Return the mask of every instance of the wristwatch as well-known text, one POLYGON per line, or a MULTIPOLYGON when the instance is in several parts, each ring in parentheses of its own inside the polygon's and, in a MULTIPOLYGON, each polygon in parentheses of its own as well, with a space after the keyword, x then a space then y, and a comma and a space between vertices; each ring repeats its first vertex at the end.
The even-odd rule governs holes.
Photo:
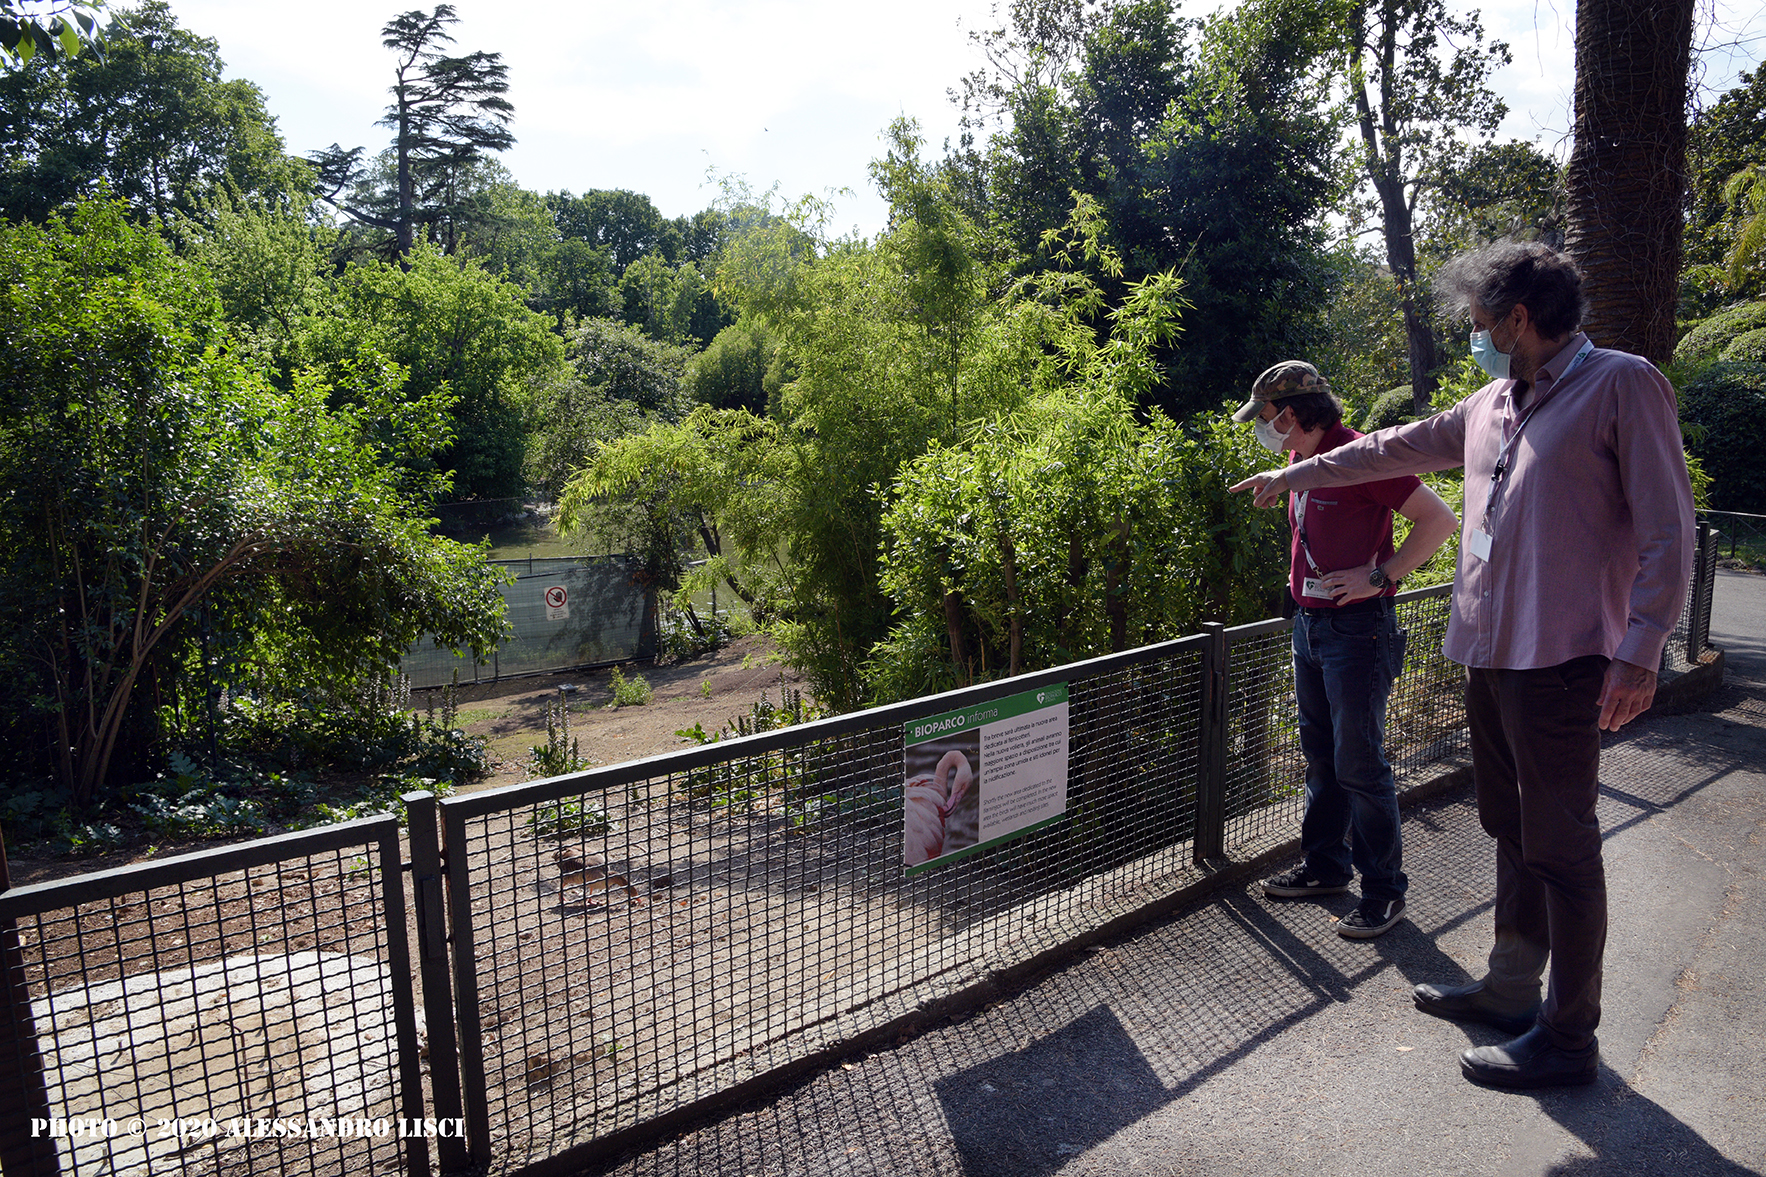
POLYGON ((1382 590, 1390 586, 1395 586, 1397 582, 1389 580, 1382 566, 1376 565, 1370 572, 1368 578, 1371 587, 1382 590))

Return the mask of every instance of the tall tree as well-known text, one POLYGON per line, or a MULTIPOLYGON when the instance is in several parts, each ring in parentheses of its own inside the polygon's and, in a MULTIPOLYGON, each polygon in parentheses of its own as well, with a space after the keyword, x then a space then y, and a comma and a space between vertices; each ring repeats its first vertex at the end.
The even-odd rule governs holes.
POLYGON ((1158 348, 1166 376, 1148 397, 1177 418, 1220 403, 1220 389, 1251 379, 1274 350, 1304 349, 1304 321, 1321 294, 1318 221, 1333 188, 1327 172, 1336 127, 1319 113, 1313 63, 1322 52, 1317 13, 1293 2, 1247 5, 1231 17, 1211 20, 1196 44, 1189 39, 1196 23, 1176 18, 1170 0, 1122 0, 1094 6, 1075 0, 1013 0, 1003 27, 979 37, 990 66, 964 82, 964 116, 972 132, 1001 120, 982 150, 947 160, 956 196, 1038 271, 1059 268, 1040 245, 1044 233, 1065 223, 1076 191, 1094 200, 1106 223, 1105 240, 1123 260, 1121 275, 1091 272, 1110 305, 1119 305, 1130 283, 1170 268, 1182 268, 1188 301, 1181 341, 1158 348))
POLYGON ((394 188, 382 209, 357 200, 340 201, 337 196, 359 179, 362 148, 343 149, 334 144, 314 157, 327 191, 322 198, 360 222, 394 233, 394 253, 401 258, 413 247, 420 204, 447 207, 457 196, 462 172, 489 152, 503 152, 516 141, 507 127, 515 109, 507 99, 507 69, 498 53, 475 51, 463 56, 449 56, 441 49, 455 40, 447 30, 459 20, 452 5, 440 4, 429 14, 417 9, 399 15, 382 27, 383 45, 396 54, 393 100, 380 124, 393 130, 394 188))
POLYGON ((352 408, 332 409, 326 385, 303 373, 284 394, 226 345, 214 290, 199 267, 175 256, 155 232, 129 224, 118 205, 83 202, 46 225, 0 225, 0 481, 0 744, 19 769, 59 777, 77 807, 138 765, 122 763, 131 732, 151 731, 160 720, 151 684, 192 617, 232 585, 247 599, 277 601, 257 621, 318 678, 347 683, 363 670, 385 670, 427 629, 451 643, 485 649, 499 636, 502 609, 480 553, 429 535, 420 510, 446 481, 404 477, 403 454, 433 449, 446 439, 448 393, 399 402, 397 369, 379 359, 341 374, 355 386, 352 408))
POLYGON ((580 239, 605 250, 620 273, 643 257, 656 252, 672 267, 679 259, 682 245, 679 224, 667 221, 646 195, 621 189, 617 190, 591 190, 575 197, 567 190, 546 196, 559 232, 564 239, 580 239))
POLYGON ((1420 193, 1441 183, 1463 159, 1469 148, 1458 132, 1469 131, 1488 142, 1507 110, 1488 85, 1492 72, 1512 59, 1506 43, 1485 44, 1477 12, 1456 17, 1443 0, 1353 0, 1324 4, 1326 19, 1336 22, 1344 35, 1339 60, 1360 147, 1360 170, 1375 196, 1388 267, 1397 281, 1405 323, 1411 386, 1416 410, 1426 413, 1433 397, 1439 360, 1423 288, 1418 281, 1415 214, 1420 193))
POLYGON ((162 217, 193 210, 218 188, 227 187, 247 195, 290 191, 306 186, 306 168, 288 158, 259 88, 245 80, 224 81, 217 43, 182 28, 164 0, 150 0, 130 14, 128 31, 112 31, 104 57, 88 54, 58 66, 39 56, 20 69, 0 74, 0 216, 41 221, 48 213, 106 185, 142 213, 162 217))
POLYGON ((1689 65, 1695 0, 1578 0, 1574 143, 1567 173, 1567 248, 1586 274, 1589 310, 1585 326, 1599 344, 1631 351, 1658 363, 1667 363, 1673 353, 1682 238, 1689 65))

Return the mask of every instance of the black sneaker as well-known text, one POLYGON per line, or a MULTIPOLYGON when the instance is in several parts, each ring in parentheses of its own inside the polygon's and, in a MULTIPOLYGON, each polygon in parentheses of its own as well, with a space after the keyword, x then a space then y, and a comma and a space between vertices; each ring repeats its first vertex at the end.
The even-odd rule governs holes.
POLYGON ((1406 906, 1402 899, 1377 900, 1364 897, 1354 910, 1340 920, 1337 929, 1338 935, 1356 939, 1370 939, 1381 935, 1392 928, 1401 918, 1406 906))
POLYGON ((1337 894, 1347 892, 1349 888, 1348 883, 1328 884, 1314 876, 1306 866, 1302 866, 1265 880, 1262 885, 1266 896, 1278 898, 1293 898, 1337 894))

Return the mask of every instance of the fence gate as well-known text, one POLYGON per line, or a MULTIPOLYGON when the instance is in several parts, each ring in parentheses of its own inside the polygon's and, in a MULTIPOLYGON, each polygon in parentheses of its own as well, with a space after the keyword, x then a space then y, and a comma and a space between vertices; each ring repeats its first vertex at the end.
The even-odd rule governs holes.
POLYGON ((410 978, 399 822, 389 815, 0 892, 0 941, 6 980, 0 992, 0 1155, 6 1177, 192 1173, 335 1175, 430 1173, 430 1144, 425 1125, 418 1018, 410 978))

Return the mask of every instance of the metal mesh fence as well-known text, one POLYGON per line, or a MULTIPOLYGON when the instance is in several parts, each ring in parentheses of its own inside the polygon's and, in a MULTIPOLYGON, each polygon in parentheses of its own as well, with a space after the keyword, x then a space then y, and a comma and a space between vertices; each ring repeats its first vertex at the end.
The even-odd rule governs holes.
MULTIPOLYGON (((462 1055, 483 1059, 489 1153, 500 1172, 645 1121, 866 1031, 999 969, 1028 959, 1147 901, 1192 869, 1188 844, 1195 822, 1202 644, 1164 646, 1156 656, 1069 668, 1069 768, 1066 812, 1060 820, 982 853, 912 876, 903 870, 904 723, 915 715, 911 705, 823 722, 503 794, 450 799, 442 804, 451 860, 466 864, 472 969, 480 1042, 463 1027, 462 1055)), ((984 689, 917 705, 923 711, 986 699, 984 689)), ((1040 680, 1030 676, 994 686, 993 695, 1035 689, 1040 680)), ((454 941, 463 939, 456 899, 454 941)))
POLYGON ((1401 788, 1411 782, 1442 774, 1469 761, 1469 743, 1464 714, 1465 670, 1445 656, 1443 644, 1451 609, 1449 585, 1399 598, 1396 608, 1399 628, 1407 633, 1404 668, 1389 696, 1384 748, 1401 788))
POLYGON ((4 1007, 7 1085, 25 1106, 7 1111, 30 1136, 9 1132, 6 1173, 80 1174, 355 1174, 427 1169, 427 1146, 400 1136, 401 1118, 421 1117, 396 818, 387 817, 6 892, 0 896, 0 937, 4 937, 10 998, 4 1007))
MULTIPOLYGON (((482 1085, 468 1075, 468 1117, 486 1133, 477 1157, 505 1172, 638 1125, 864 1034, 984 977, 1075 939, 1199 876, 1193 862, 1205 760, 1204 696, 1208 640, 1200 638, 944 696, 604 770, 440 803, 454 874, 453 935, 461 963, 462 1057, 483 1060, 482 1085), (913 874, 903 868, 904 722, 920 715, 1039 686, 1059 677, 1069 685, 1068 795, 1060 820, 938 869, 913 874)), ((1278 621, 1228 631, 1224 804, 1228 847, 1292 836, 1301 811, 1303 770, 1294 715, 1289 623, 1278 621)), ((1464 753, 1462 675, 1438 653, 1448 598, 1439 590, 1408 596, 1399 610, 1412 639, 1404 677, 1394 696, 1394 759, 1407 774, 1464 753)))
POLYGON ((1716 550, 1726 558, 1743 560, 1756 565, 1766 565, 1766 515, 1733 512, 1707 511, 1699 513, 1720 534, 1716 550))
POLYGON ((1303 805, 1304 765, 1300 750, 1293 684, 1292 622, 1273 621, 1229 631, 1227 665, 1226 767, 1224 787, 1226 823, 1225 844, 1229 849, 1281 831, 1290 831, 1298 821, 1303 805))
POLYGON ((510 632, 488 661, 480 662, 438 647, 426 636, 402 660, 401 669, 417 689, 446 685, 457 675, 462 683, 627 661, 654 655, 656 622, 653 596, 635 581, 636 561, 623 556, 493 561, 516 572, 517 580, 502 587, 510 632))

